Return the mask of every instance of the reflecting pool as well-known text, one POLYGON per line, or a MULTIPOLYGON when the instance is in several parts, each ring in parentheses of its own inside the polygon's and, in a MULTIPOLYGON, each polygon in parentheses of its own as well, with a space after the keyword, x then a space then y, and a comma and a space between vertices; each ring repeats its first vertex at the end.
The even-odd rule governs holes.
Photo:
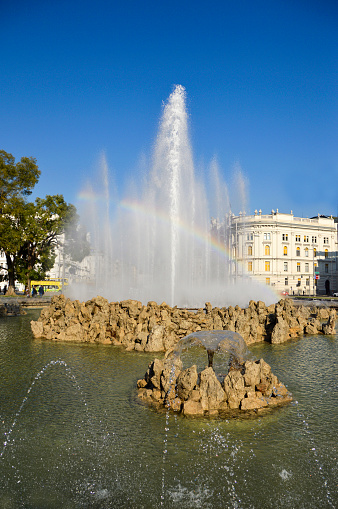
POLYGON ((126 352, 118 347, 59 343, 33 340, 28 322, 38 316, 39 310, 29 310, 26 316, 0 319, 0 508, 155 508, 329 508, 338 506, 337 483, 337 336, 309 336, 280 345, 260 344, 249 348, 257 358, 262 357, 271 365, 272 370, 293 394, 294 400, 290 405, 275 410, 263 417, 227 420, 211 419, 191 419, 157 412, 143 405, 136 397, 136 381, 143 376, 155 354, 126 352))

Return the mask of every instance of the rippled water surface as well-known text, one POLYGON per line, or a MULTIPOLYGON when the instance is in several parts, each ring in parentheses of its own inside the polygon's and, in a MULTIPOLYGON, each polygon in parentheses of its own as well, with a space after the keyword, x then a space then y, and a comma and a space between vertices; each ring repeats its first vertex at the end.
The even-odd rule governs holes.
POLYGON ((254 355, 265 359, 295 397, 293 403, 260 418, 227 420, 187 419, 171 415, 167 421, 166 413, 159 414, 141 404, 136 398, 135 381, 143 376, 154 354, 140 354, 106 346, 64 344, 33 340, 28 321, 37 317, 39 311, 31 310, 26 316, 0 319, 0 508, 154 508, 329 508, 338 506, 337 485, 337 336, 312 336, 279 345, 262 344, 250 348, 254 355))

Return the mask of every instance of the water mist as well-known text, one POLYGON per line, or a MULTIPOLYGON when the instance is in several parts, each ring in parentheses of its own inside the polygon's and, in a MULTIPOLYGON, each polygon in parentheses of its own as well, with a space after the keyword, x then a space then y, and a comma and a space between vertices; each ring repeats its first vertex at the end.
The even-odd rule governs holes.
MULTIPOLYGON (((95 278, 87 288, 73 289, 73 296, 83 299, 100 294, 111 300, 137 299, 145 304, 150 300, 175 306, 199 307, 209 300, 213 305, 226 306, 232 304, 247 305, 250 299, 263 300, 268 304, 277 299, 271 291, 252 281, 247 277, 240 281, 234 277, 236 261, 229 256, 230 239, 227 225, 231 214, 228 188, 221 178, 216 159, 212 161, 207 182, 196 175, 189 136, 185 88, 178 84, 174 89, 164 107, 151 165, 144 182, 135 181, 133 191, 117 199, 118 205, 113 214, 109 209, 110 195, 108 183, 108 169, 105 159, 102 159, 103 189, 101 193, 102 199, 97 207, 103 209, 90 214, 94 221, 91 235, 94 253, 96 253, 95 278), (212 215, 217 217, 212 221, 212 215)), ((247 200, 242 178, 238 195, 247 200)), ((232 204, 242 211, 247 204, 232 204)), ((85 223, 90 224, 88 216, 85 223)), ((237 166, 236 175, 240 173, 237 166)))

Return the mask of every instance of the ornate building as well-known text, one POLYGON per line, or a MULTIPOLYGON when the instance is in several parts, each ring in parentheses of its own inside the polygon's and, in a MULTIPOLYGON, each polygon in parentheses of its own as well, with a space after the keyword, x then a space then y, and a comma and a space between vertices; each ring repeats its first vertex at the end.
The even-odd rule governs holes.
POLYGON ((236 277, 250 275, 261 282, 273 286, 276 291, 281 293, 286 292, 291 295, 316 294, 324 294, 338 291, 337 225, 333 217, 321 216, 306 218, 295 217, 292 212, 288 214, 280 213, 278 209, 265 216, 256 210, 254 215, 229 216, 229 233, 228 240, 232 258, 240 262, 234 265, 233 271, 237 272, 236 277))

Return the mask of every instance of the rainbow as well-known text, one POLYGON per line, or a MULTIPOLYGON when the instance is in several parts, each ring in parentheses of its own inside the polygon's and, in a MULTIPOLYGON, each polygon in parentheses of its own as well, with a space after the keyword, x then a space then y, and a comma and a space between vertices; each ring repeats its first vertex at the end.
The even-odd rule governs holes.
MULTIPOLYGON (((189 224, 185 222, 180 218, 176 218, 175 221, 176 226, 183 232, 196 240, 200 243, 204 245, 206 244, 211 246, 213 250, 219 253, 229 260, 231 259, 231 254, 228 248, 227 250, 225 246, 209 233, 196 226, 193 227, 189 224)), ((145 217, 150 217, 155 218, 159 221, 168 224, 172 221, 171 220, 167 212, 157 209, 152 209, 139 202, 126 199, 120 202, 120 207, 126 210, 136 213, 145 217)))
MULTIPOLYGON (((175 223, 180 230, 193 238, 202 245, 208 245, 227 260, 234 260, 242 269, 242 273, 247 275, 245 264, 245 262, 239 260, 231 254, 230 250, 220 241, 208 232, 196 226, 192 226, 184 221, 180 218, 176 218, 175 223)), ((156 220, 165 224, 170 224, 171 219, 166 211, 156 208, 152 208, 136 200, 124 199, 114 204, 121 209, 136 214, 145 218, 155 218, 156 220)), ((106 196, 102 193, 96 193, 91 190, 80 191, 77 197, 80 201, 101 202, 106 200, 106 196)), ((278 296, 277 292, 270 286, 270 291, 277 296, 278 296)), ((260 286, 265 287, 264 283, 260 282, 253 278, 260 286)))

